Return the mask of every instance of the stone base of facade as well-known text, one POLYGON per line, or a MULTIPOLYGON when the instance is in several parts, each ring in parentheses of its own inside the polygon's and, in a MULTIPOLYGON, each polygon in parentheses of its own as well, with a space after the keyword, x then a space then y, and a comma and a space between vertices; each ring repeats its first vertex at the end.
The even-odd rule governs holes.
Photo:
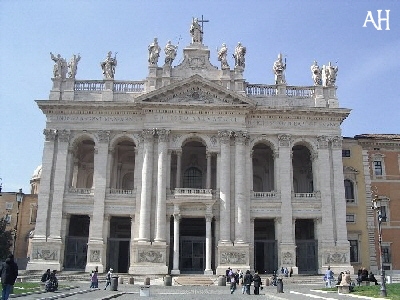
POLYGON ((218 244, 218 252, 217 263, 218 267, 216 269, 216 275, 225 275, 226 271, 229 267, 234 270, 239 269, 245 271, 250 269, 249 256, 250 252, 250 248, 249 244, 245 243, 235 244, 236 245, 228 244, 218 244))
POLYGON ((47 241, 43 239, 33 239, 32 244, 32 250, 30 260, 27 265, 26 270, 46 270, 48 269, 60 271, 62 270, 63 252, 63 244, 61 239, 50 239, 50 237, 47 241))
POLYGON ((89 241, 88 245, 88 249, 87 262, 85 269, 85 272, 90 272, 96 269, 97 268, 99 273, 103 273, 106 271, 104 261, 105 263, 105 247, 102 241, 98 240, 100 241, 89 241))
POLYGON ((153 244, 149 242, 134 242, 131 253, 131 265, 129 269, 129 274, 144 275, 164 275, 168 274, 167 257, 167 247, 166 243, 162 243, 158 242, 153 244))
POLYGON ((341 272, 348 271, 352 274, 354 274, 354 270, 353 266, 351 266, 350 262, 349 251, 349 247, 348 243, 344 242, 344 243, 328 248, 324 244, 322 251, 322 260, 321 269, 317 271, 321 274, 325 273, 328 267, 333 271, 336 276, 341 272))

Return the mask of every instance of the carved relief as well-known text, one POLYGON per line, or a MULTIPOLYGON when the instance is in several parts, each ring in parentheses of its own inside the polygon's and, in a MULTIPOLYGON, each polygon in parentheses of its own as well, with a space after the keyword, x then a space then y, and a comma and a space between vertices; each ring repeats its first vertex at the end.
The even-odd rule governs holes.
POLYGON ((150 251, 140 250, 138 253, 138 262, 143 262, 160 263, 164 262, 163 256, 161 252, 157 251, 150 251))
POLYGON ((347 261, 346 254, 343 253, 343 254, 336 252, 332 254, 330 253, 327 254, 325 263, 328 264, 333 264, 346 263, 347 261))
POLYGON ((247 132, 239 131, 238 131, 234 133, 235 140, 237 144, 242 144, 242 145, 246 143, 246 142, 249 138, 249 136, 247 132))
POLYGON ((70 131, 66 130, 59 130, 61 131, 57 131, 58 138, 60 142, 68 142, 70 137, 70 131))
POLYGON ((287 253, 283 253, 282 260, 283 264, 292 265, 293 263, 293 257, 291 253, 289 252, 285 252, 287 253))
POLYGON ((318 145, 318 149, 326 149, 328 148, 328 144, 329 140, 327 136, 318 136, 317 139, 318 145))
POLYGON ((44 128, 43 133, 45 136, 45 141, 54 141, 56 137, 56 130, 52 129, 45 129, 44 128))
POLYGON ((147 141, 153 141, 153 138, 155 134, 155 129, 143 129, 142 134, 144 140, 147 141))
POLYGON ((331 138, 332 146, 333 149, 342 149, 342 137, 338 136, 335 136, 331 138))
POLYGON ((59 259, 58 255, 58 251, 56 250, 37 248, 33 248, 32 254, 32 258, 34 259, 53 260, 57 260, 59 259))
POLYGON ((105 131, 101 130, 99 131, 98 131, 97 135, 100 142, 104 143, 108 143, 110 139, 110 131, 105 131))
POLYGON ((93 262, 100 262, 100 250, 91 250, 90 253, 90 261, 93 262))
POLYGON ((246 255, 244 252, 223 252, 222 251, 220 260, 221 264, 247 264, 246 255))
POLYGON ((188 59, 189 67, 193 69, 200 69, 205 68, 205 64, 206 60, 205 57, 191 57, 189 58, 188 59))
POLYGON ((167 142, 169 141, 170 131, 171 130, 161 129, 157 129, 158 138, 160 142, 167 142))

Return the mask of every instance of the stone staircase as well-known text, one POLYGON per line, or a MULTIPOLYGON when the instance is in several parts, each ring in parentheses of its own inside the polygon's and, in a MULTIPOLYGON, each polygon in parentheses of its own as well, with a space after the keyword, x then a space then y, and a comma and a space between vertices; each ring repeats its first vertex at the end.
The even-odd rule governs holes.
POLYGON ((173 277, 173 283, 174 285, 187 286, 207 286, 216 285, 216 281, 218 280, 217 276, 199 275, 195 276, 191 275, 192 276, 181 276, 173 277))

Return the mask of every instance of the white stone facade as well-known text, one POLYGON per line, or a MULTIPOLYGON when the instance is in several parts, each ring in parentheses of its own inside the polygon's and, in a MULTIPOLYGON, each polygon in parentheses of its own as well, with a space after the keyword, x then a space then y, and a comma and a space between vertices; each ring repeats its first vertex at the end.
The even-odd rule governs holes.
POLYGON ((195 272, 224 274, 227 267, 271 272, 282 267, 292 268, 295 273, 322 273, 329 265, 334 272, 351 269, 347 237, 340 125, 351 111, 339 107, 335 86, 318 85, 306 87, 299 86, 250 84, 244 80, 244 66, 218 68, 210 63, 210 50, 200 42, 193 42, 183 49, 184 61, 173 68, 170 61, 161 67, 150 63, 148 76, 145 81, 79 80, 72 78, 53 78, 53 86, 48 100, 37 100, 38 106, 47 117, 39 199, 39 210, 28 269, 84 269, 88 271, 97 266, 102 273, 108 267, 133 274, 175 274, 195 272))

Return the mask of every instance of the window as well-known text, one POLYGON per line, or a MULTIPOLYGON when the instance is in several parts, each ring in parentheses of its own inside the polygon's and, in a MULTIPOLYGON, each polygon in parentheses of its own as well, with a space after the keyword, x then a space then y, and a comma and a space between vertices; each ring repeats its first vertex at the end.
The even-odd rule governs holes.
POLYGON ((36 223, 37 213, 37 205, 33 204, 31 205, 30 214, 30 224, 36 223))
POLYGON ((351 151, 348 149, 343 149, 342 152, 342 157, 350 157, 351 155, 351 151))
POLYGON ((354 191, 354 186, 352 181, 347 179, 345 181, 344 179, 345 195, 346 202, 350 203, 354 203, 355 202, 354 191))
POLYGON ((346 223, 355 223, 355 215, 353 214, 346 214, 346 223))
POLYGON ((359 262, 359 241, 357 240, 349 240, 350 246, 350 261, 351 263, 355 263, 359 262))
POLYGON ((202 187, 202 173, 199 169, 195 167, 191 167, 185 171, 184 178, 183 187, 186 188, 196 188, 201 189, 202 187))
POLYGON ((374 161, 374 174, 377 176, 382 176, 383 174, 382 165, 382 161, 374 161))
POLYGON ((390 246, 382 246, 382 253, 383 259, 383 263, 391 263, 390 246))
POLYGON ((6 210, 12 210, 13 208, 13 202, 6 202, 6 210))

